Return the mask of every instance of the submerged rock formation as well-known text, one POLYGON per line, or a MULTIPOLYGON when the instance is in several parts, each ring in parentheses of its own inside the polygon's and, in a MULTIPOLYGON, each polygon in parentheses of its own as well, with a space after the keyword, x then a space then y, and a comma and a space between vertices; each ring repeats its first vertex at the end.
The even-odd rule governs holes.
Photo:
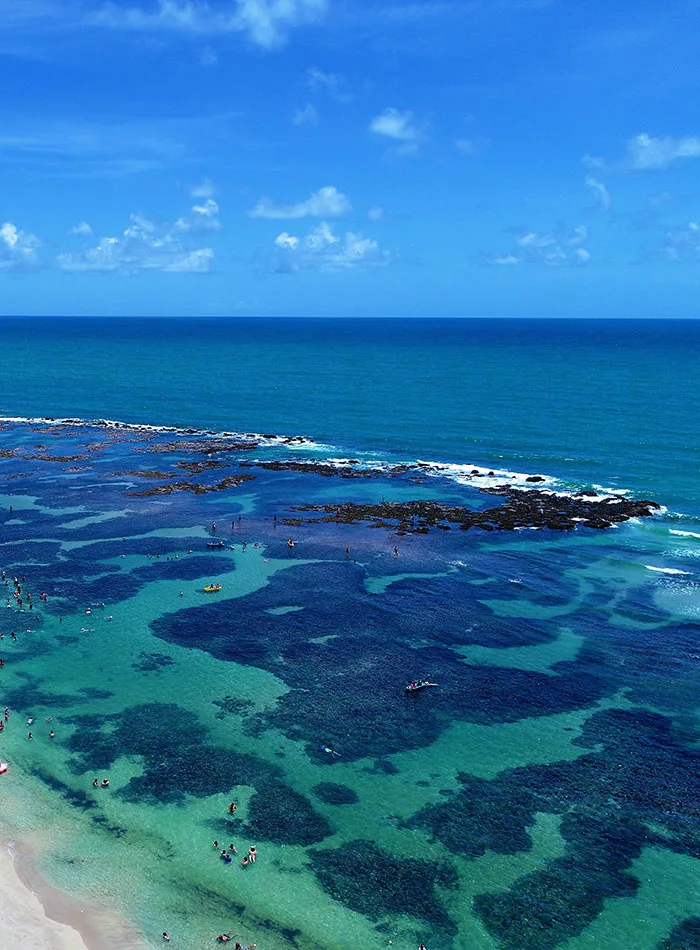
POLYGON ((370 521, 372 527, 383 527, 403 533, 425 533, 432 527, 448 530, 454 524, 464 531, 474 527, 484 530, 513 530, 520 528, 571 530, 578 525, 600 529, 638 517, 648 517, 661 507, 653 501, 629 499, 620 495, 600 496, 585 492, 562 494, 533 489, 518 489, 506 485, 493 488, 482 488, 480 492, 505 498, 504 504, 484 510, 474 510, 464 506, 451 506, 432 501, 389 502, 359 504, 349 502, 338 505, 298 505, 295 510, 307 512, 325 512, 321 518, 284 519, 283 523, 294 524, 315 520, 351 524, 370 521))

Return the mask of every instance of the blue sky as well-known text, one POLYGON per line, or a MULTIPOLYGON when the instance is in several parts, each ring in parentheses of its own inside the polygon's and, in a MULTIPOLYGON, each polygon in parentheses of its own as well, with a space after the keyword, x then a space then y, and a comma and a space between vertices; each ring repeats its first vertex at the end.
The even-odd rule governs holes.
POLYGON ((700 35, 696 0, 600 0, 405 0, 0 0, 0 42, 4 79, 0 113, 0 312, 7 314, 326 315, 700 316, 700 70, 700 35))

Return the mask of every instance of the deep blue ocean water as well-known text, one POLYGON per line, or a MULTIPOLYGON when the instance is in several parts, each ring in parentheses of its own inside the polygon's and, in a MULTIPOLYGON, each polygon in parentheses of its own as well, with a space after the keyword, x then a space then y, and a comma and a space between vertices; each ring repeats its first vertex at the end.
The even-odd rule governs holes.
POLYGON ((415 458, 540 471, 577 482, 628 488, 656 495, 663 491, 666 505, 700 513, 697 485, 700 450, 695 434, 700 416, 700 321, 506 320, 133 319, 4 319, 0 321, 2 353, 0 411, 4 415, 105 418, 143 423, 303 435, 347 453, 366 452, 389 458, 415 458))
POLYGON ((156 947, 165 928, 183 950, 201 950, 227 929, 264 950, 343 950, 348 947, 445 950, 686 950, 700 946, 700 664, 700 498, 698 494, 700 323, 678 321, 334 320, 65 320, 0 320, 0 551, 8 606, 0 617, 0 703, 12 711, 0 747, 11 768, 0 783, 0 831, 32 846, 50 882, 129 921, 140 937, 104 934, 106 947, 156 947), (445 530, 397 531, 398 524, 346 523, 334 515, 345 502, 432 500, 479 510, 500 502, 479 489, 501 484, 568 493, 582 488, 657 501, 659 512, 602 530, 445 530), (439 687, 406 697, 405 682, 426 675, 439 687), (236 859, 224 864, 212 840, 238 848, 236 859), (247 448, 222 433, 267 435, 247 448), (341 459, 355 459, 358 477, 340 477, 341 459), (254 843, 260 858, 244 870, 238 860, 254 843))

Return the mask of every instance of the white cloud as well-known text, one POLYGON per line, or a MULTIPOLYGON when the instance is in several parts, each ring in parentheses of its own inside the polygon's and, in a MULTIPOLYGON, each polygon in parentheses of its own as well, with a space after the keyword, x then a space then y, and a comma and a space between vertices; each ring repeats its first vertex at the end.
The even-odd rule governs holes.
POLYGON ((419 152, 427 137, 425 126, 416 124, 413 113, 409 111, 402 112, 394 108, 388 108, 370 121, 369 130, 376 134, 390 139, 399 144, 393 149, 395 154, 404 155, 414 155, 419 152))
POLYGON ((297 219, 307 217, 337 217, 348 213, 352 207, 348 198, 333 186, 324 186, 314 193, 305 201, 289 205, 277 205, 269 198, 263 197, 249 213, 251 218, 276 219, 297 219))
POLYGON ((162 269, 166 272, 195 273, 207 273, 210 269, 215 255, 212 249, 208 248, 201 248, 176 257, 162 269))
POLYGON ((35 235, 21 231, 12 222, 4 222, 0 227, 0 269, 4 270, 19 269, 23 267, 30 267, 36 264, 36 251, 42 244, 35 235))
POLYGON ((275 245, 280 248, 293 250, 297 248, 299 244, 299 238, 290 235, 286 232, 282 232, 275 240, 275 245))
POLYGON ((628 162, 634 170, 658 170, 666 168, 679 158, 700 157, 700 137, 685 137, 675 139, 671 137, 653 138, 646 133, 642 133, 627 141, 628 162))
POLYGON ((324 13, 327 5, 326 0, 236 0, 238 8, 236 22, 247 31, 252 41, 265 49, 280 45, 285 41, 288 31, 295 26, 312 21, 324 13))
POLYGON ((525 232, 516 237, 515 242, 517 246, 513 251, 488 255, 485 259, 486 263, 499 265, 542 264, 549 266, 573 266, 586 264, 590 260, 591 254, 583 245, 588 241, 588 230, 583 224, 567 231, 547 232, 525 232))
POLYGON ((171 226, 158 224, 141 213, 131 215, 128 226, 119 237, 103 237, 97 245, 77 253, 65 253, 57 256, 56 263, 60 269, 70 272, 89 272, 133 275, 144 272, 187 273, 207 273, 210 269, 215 255, 211 248, 187 248, 176 233, 183 231, 178 222, 171 226))
POLYGON ((298 126, 303 125, 309 125, 316 126, 319 121, 319 116, 315 107, 311 103, 306 103, 304 107, 300 109, 296 109, 293 115, 293 124, 298 126))
POLYGON ((588 231, 586 225, 579 225, 574 228, 572 232, 567 236, 564 236, 563 240, 567 245, 574 246, 578 246, 584 244, 588 238, 588 231))
POLYGON ((368 211, 368 218, 372 221, 377 222, 385 220, 385 214, 384 209, 380 206, 375 206, 370 207, 368 211))
POLYGON ((192 198, 204 199, 213 198, 215 194, 215 185, 206 177, 201 183, 195 185, 190 188, 190 194, 192 198))
POLYGON ((608 211, 611 206, 611 198, 608 190, 604 184, 590 174, 585 179, 585 184, 592 192, 603 211, 608 211))
POLYGON ((418 131, 413 121, 413 112, 401 112, 394 108, 386 108, 384 112, 371 120, 369 128, 373 132, 400 141, 414 141, 418 135, 418 131))
POLYGON ((391 261, 392 257, 388 252, 381 250, 376 241, 351 232, 346 232, 343 237, 336 236, 328 223, 323 221, 303 239, 283 232, 275 240, 276 257, 275 269, 278 273, 307 272, 332 272, 353 270, 385 265, 391 261))
POLYGON ((243 32, 255 44, 266 49, 282 45, 286 40, 291 29, 312 21, 323 15, 327 7, 327 0, 232 0, 227 4, 215 8, 205 0, 157 0, 155 7, 129 6, 108 2, 87 17, 87 22, 93 25, 125 30, 178 32, 199 35, 216 35, 222 33, 243 32))
POLYGON ((174 228, 178 231, 187 231, 220 230, 221 226, 219 219, 219 205, 213 198, 209 197, 203 203, 193 205, 189 215, 179 218, 175 223, 174 228))
POLYGON ((70 236, 92 236, 94 232, 91 226, 86 221, 82 221, 69 229, 68 234, 70 236))

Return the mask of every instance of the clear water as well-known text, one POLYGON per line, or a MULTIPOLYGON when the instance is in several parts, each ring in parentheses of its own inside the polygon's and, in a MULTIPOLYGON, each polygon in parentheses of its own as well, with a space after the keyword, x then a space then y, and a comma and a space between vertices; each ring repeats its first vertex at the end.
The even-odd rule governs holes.
POLYGON ((219 456, 222 466, 191 477, 209 485, 234 472, 256 475, 238 487, 206 494, 125 495, 190 477, 180 463, 203 458, 172 446, 173 434, 7 422, 1 430, 0 558, 10 577, 25 575, 35 606, 0 614, 1 686, 12 712, 0 748, 11 767, 0 788, 5 833, 30 837, 42 848, 46 876, 69 892, 120 910, 155 947, 164 928, 187 950, 206 946, 227 929, 265 948, 414 947, 423 939, 429 948, 654 950, 698 946, 700 907, 698 724, 700 513, 697 495, 700 325, 680 322, 354 321, 47 321, 0 321, 3 352, 1 413, 7 417, 65 417, 307 437, 304 446, 271 445, 219 456), (412 475, 353 480, 239 466, 256 458, 430 461, 546 475, 559 490, 596 485, 654 498, 666 511, 604 531, 441 532, 399 537, 387 530, 329 523, 284 525, 295 504, 430 498, 480 507, 494 503, 452 467, 414 481, 412 475), (407 699, 402 684, 421 674, 433 676, 440 688, 407 699), (218 858, 214 839, 240 852, 229 866, 218 858), (228 549, 207 550, 213 519, 228 549), (254 843, 261 857, 249 868, 237 860, 254 843), (223 584, 219 596, 202 593, 211 579, 223 584), (146 480, 136 470, 172 476, 146 480), (110 789, 92 788, 105 775, 110 789))

